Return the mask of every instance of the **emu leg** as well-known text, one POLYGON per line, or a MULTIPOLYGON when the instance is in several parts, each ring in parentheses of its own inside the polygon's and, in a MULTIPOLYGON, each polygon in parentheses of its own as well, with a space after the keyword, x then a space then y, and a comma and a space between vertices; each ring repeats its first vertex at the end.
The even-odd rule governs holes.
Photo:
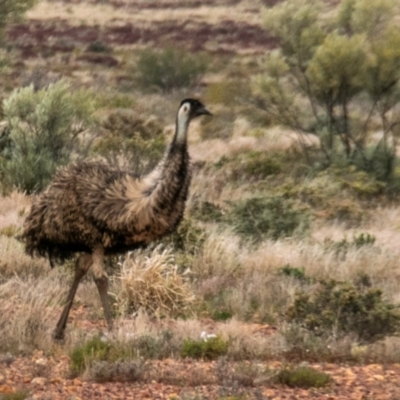
POLYGON ((68 295, 66 304, 63 310, 55 329, 53 333, 53 338, 56 340, 62 340, 64 337, 65 330, 70 310, 79 284, 81 280, 85 275, 90 267, 91 263, 91 256, 87 254, 82 254, 77 260, 75 264, 75 270, 74 279, 68 295))
POLYGON ((108 280, 107 276, 103 276, 102 278, 94 278, 99 293, 104 312, 105 318, 107 322, 109 330, 112 330, 113 325, 113 321, 110 307, 109 303, 108 292, 108 280))
POLYGON ((113 325, 113 321, 109 302, 108 291, 108 277, 106 272, 104 268, 104 253, 103 249, 99 247, 93 253, 93 270, 94 280, 98 290, 104 313, 105 318, 107 322, 109 330, 112 330, 113 325))

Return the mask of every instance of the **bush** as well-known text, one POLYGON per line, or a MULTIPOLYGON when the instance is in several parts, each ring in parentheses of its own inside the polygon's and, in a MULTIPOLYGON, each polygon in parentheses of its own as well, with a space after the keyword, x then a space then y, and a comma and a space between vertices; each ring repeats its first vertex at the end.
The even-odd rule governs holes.
POLYGON ((105 132, 93 148, 94 152, 104 157, 110 164, 123 166, 130 169, 135 175, 142 175, 153 169, 158 163, 164 154, 165 148, 165 138, 161 127, 155 120, 143 117, 135 113, 122 111, 115 111, 109 115, 102 124, 105 132))
POLYGON ((4 32, 7 24, 14 20, 18 20, 23 14, 26 11, 36 3, 36 0, 2 0, 1 4, 0 15, 0 44, 4 38, 4 32))
POLYGON ((30 393, 24 390, 25 391, 17 391, 13 393, 4 393, 0 395, 0 400, 24 400, 30 398, 29 394, 30 393))
MULTIPOLYGON (((86 370, 95 367, 94 372, 98 370, 98 378, 100 379, 101 375, 100 371, 104 371, 106 363, 118 363, 114 368, 117 368, 118 365, 127 365, 122 362, 125 360, 132 357, 134 351, 126 345, 118 345, 111 342, 106 339, 99 336, 94 336, 84 343, 77 346, 69 352, 70 362, 70 369, 73 375, 78 375, 86 370)), ((108 375, 104 372, 105 376, 102 378, 114 378, 113 373, 109 371, 108 375)))
POLYGON ((157 89, 167 92, 173 89, 187 87, 192 85, 199 81, 201 75, 205 73, 206 69, 206 61, 202 56, 191 54, 182 49, 168 48, 161 51, 157 51, 150 49, 146 49, 141 52, 139 58, 137 65, 138 75, 138 81, 142 87, 152 90, 157 89))
MULTIPOLYGON (((220 207, 208 201, 201 201, 196 199, 193 203, 194 203, 192 207, 191 214, 194 218, 200 221, 207 222, 220 222, 223 217, 223 213, 220 207)), ((201 235, 201 232, 199 230, 199 236, 203 236, 205 234, 201 235)), ((180 247, 182 247, 183 243, 182 244, 180 247)))
POLYGON ((214 360, 221 356, 226 355, 228 350, 228 343, 218 336, 210 338, 206 340, 201 339, 201 340, 186 339, 183 344, 181 352, 181 357, 188 357, 198 359, 214 360))
POLYGON ((400 60, 400 27, 393 23, 400 13, 395 0, 374 1, 364 0, 337 1, 334 12, 331 4, 318 0, 286 0, 266 13, 266 28, 279 40, 280 48, 269 53, 265 66, 265 74, 254 82, 255 102, 271 119, 289 127, 298 134, 299 143, 308 161, 312 165, 309 149, 301 133, 315 134, 320 140, 319 150, 326 166, 335 164, 338 158, 358 166, 369 174, 385 181, 391 177, 396 156, 398 116, 395 112, 399 104, 400 60), (372 138, 376 131, 384 132, 378 140, 372 138))
POLYGON ((398 308, 382 299, 382 291, 365 284, 364 278, 357 287, 349 283, 332 280, 320 281, 314 293, 310 295, 310 291, 298 293, 293 304, 289 309, 287 313, 288 320, 298 323, 305 328, 311 331, 316 335, 329 335, 333 333, 337 335, 355 334, 361 342, 372 342, 397 333, 400 327, 400 314, 398 308))
POLYGON ((301 388, 306 389, 314 387, 317 388, 323 387, 331 382, 331 377, 327 374, 323 372, 315 370, 314 368, 303 366, 293 368, 285 368, 280 371, 279 372, 276 377, 276 381, 281 384, 288 386, 292 388, 301 388))
POLYGON ((89 340, 85 343, 74 348, 69 354, 70 358, 70 370, 74 375, 78 375, 84 371, 94 360, 99 361, 103 361, 107 360, 110 354, 112 347, 110 343, 102 340, 99 336, 95 336, 89 340))
POLYGON ((264 152, 250 151, 238 155, 231 158, 223 157, 215 164, 215 168, 223 168, 230 180, 238 181, 263 180, 269 176, 278 174, 283 171, 283 166, 286 162, 281 154, 276 154, 272 155, 264 152))
POLYGON ((86 92, 73 92, 67 83, 61 81, 50 85, 46 88, 35 92, 32 86, 14 91, 9 98, 3 101, 4 112, 8 125, 7 141, 4 141, 0 155, 0 173, 7 184, 29 193, 42 190, 50 180, 57 167, 69 163, 72 154, 82 152, 82 144, 78 136, 90 123, 94 105, 86 92))
POLYGON ((227 222, 233 226, 235 232, 244 238, 259 242, 267 238, 275 239, 292 236, 296 232, 303 232, 308 228, 309 224, 308 215, 302 210, 295 208, 294 203, 289 200, 277 196, 275 197, 255 197, 241 201, 235 204, 227 216, 227 222))
POLYGON ((143 375, 145 371, 145 363, 140 360, 135 361, 118 361, 114 362, 100 361, 93 361, 92 365, 89 368, 89 377, 93 380, 97 382, 137 382, 143 375))

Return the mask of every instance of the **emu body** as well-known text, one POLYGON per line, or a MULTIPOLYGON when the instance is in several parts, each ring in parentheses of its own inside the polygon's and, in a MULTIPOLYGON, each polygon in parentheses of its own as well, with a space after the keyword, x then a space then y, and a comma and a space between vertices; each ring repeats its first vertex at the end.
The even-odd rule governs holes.
POLYGON ((45 191, 33 204, 25 222, 22 236, 28 255, 48 257, 53 267, 54 261, 61 262, 71 257, 77 252, 81 253, 75 264, 75 276, 64 308, 54 333, 56 339, 63 338, 68 317, 79 282, 91 267, 100 296, 106 320, 111 330, 112 321, 108 298, 108 279, 104 267, 104 257, 110 254, 117 254, 143 247, 173 230, 179 224, 184 212, 191 177, 189 157, 187 150, 187 133, 190 121, 197 116, 210 113, 199 100, 187 99, 181 103, 178 111, 175 134, 173 140, 156 169, 142 179, 135 176, 128 171, 123 171, 98 162, 86 162, 72 165, 57 172, 53 180, 45 191))

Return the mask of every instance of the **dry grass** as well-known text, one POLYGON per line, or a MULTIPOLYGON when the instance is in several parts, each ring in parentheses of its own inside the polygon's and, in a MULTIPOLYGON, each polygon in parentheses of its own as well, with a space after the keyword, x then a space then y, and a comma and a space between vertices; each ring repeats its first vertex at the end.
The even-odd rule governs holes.
POLYGON ((140 308, 159 317, 168 315, 173 316, 185 314, 189 309, 194 300, 194 296, 184 276, 178 273, 178 267, 174 262, 174 258, 170 249, 161 250, 161 247, 156 247, 151 253, 143 251, 138 251, 134 253, 129 253, 120 264, 121 269, 115 279, 116 287, 114 287, 115 292, 114 296, 117 304, 117 308, 122 315, 128 315, 137 312, 140 308))
POLYGON ((48 269, 48 263, 42 259, 34 259, 24 254, 23 245, 15 238, 20 232, 26 213, 30 206, 31 200, 28 196, 14 190, 9 196, 4 197, 0 197, 0 282, 4 279, 14 276, 22 277, 31 275, 36 276, 44 274, 48 269))
POLYGON ((209 23, 217 23, 224 19, 231 19, 235 21, 241 21, 248 22, 259 25, 262 23, 262 15, 258 12, 251 12, 251 9, 261 10, 261 5, 248 0, 234 7, 216 2, 213 6, 173 8, 164 8, 160 7, 160 9, 146 8, 146 2, 136 2, 138 6, 143 6, 139 13, 135 7, 122 7, 118 8, 104 3, 86 4, 85 2, 75 3, 72 8, 68 3, 48 1, 41 1, 34 8, 28 12, 28 18, 46 20, 57 18, 66 19, 70 24, 77 25, 83 22, 87 24, 94 25, 118 24, 126 22, 131 22, 137 25, 152 22, 159 22, 167 19, 178 20, 193 19, 199 21, 205 21, 209 23))
POLYGON ((56 316, 56 311, 62 300, 66 294, 66 287, 62 281, 62 277, 56 272, 45 277, 35 278, 31 277, 23 280, 17 277, 12 278, 0 286, 0 334, 1 340, 0 347, 2 351, 23 352, 27 352, 38 349, 48 352, 52 347, 51 331, 54 327, 54 323, 56 316))

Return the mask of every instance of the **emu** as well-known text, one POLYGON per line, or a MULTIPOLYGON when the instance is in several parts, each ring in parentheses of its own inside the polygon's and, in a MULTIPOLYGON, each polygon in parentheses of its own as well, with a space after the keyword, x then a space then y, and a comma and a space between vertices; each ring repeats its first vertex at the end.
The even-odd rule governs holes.
POLYGON ((121 170, 99 162, 89 161, 73 164, 56 172, 55 176, 45 191, 34 201, 24 224, 22 239, 25 243, 25 252, 32 256, 48 257, 51 267, 71 257, 76 253, 80 253, 75 263, 74 278, 68 294, 66 303, 53 333, 54 339, 63 339, 68 318, 75 294, 81 280, 91 267, 100 297, 106 321, 110 330, 113 324, 108 296, 108 278, 104 268, 104 256, 117 254, 143 247, 166 234, 172 232, 176 228, 183 216, 191 178, 190 163, 187 147, 187 133, 191 120, 202 115, 212 115, 200 101, 195 99, 185 99, 181 103, 177 113, 175 133, 172 141, 159 164, 154 170, 144 177, 138 177, 128 171, 121 170))

